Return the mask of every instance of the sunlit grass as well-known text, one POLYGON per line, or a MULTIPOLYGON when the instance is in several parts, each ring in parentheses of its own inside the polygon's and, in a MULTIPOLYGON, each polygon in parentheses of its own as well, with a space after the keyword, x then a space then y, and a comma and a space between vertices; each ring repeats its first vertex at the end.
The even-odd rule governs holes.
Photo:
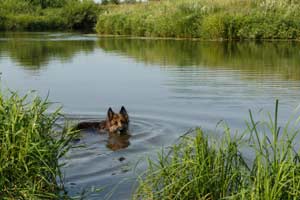
POLYGON ((21 97, 14 93, 7 95, 0 94, 0 193, 1 199, 58 199, 64 197, 63 188, 63 179, 60 169, 61 165, 58 160, 71 148, 70 142, 74 136, 74 133, 67 129, 54 129, 54 125, 61 116, 59 109, 50 114, 47 113, 48 109, 51 104, 49 102, 38 97, 33 97, 32 95, 21 97))
POLYGON ((216 139, 208 138, 201 129, 196 129, 196 137, 185 136, 179 144, 174 145, 170 151, 160 153, 157 161, 149 160, 149 166, 147 171, 141 176, 137 190, 133 198, 136 199, 240 199, 265 199, 269 200, 284 199, 298 199, 300 195, 300 160, 296 138, 299 132, 298 128, 291 126, 289 121, 285 127, 278 127, 278 102, 277 100, 274 117, 269 116, 268 122, 255 122, 250 111, 250 121, 247 125, 247 129, 242 133, 232 134, 228 127, 225 127, 223 139, 216 139), (246 152, 254 157, 245 156, 243 152, 246 152))
POLYGON ((214 40, 224 40, 259 39, 300 39, 300 27, 298 22, 300 18, 300 5, 298 1, 251 0, 166 0, 164 1, 132 5, 123 5, 111 7, 104 13, 100 14, 96 27, 97 32, 101 34, 126 35, 152 37, 196 38, 214 40))

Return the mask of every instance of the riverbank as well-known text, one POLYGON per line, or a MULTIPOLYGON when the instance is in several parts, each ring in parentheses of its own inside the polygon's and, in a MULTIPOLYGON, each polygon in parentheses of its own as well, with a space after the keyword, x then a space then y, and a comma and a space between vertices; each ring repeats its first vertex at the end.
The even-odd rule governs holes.
POLYGON ((101 12, 101 8, 97 4, 92 1, 64 0, 59 1, 57 0, 49 1, 48 4, 34 3, 36 1, 14 0, 0 0, 0 31, 47 31, 62 30, 66 31, 69 30, 76 30, 89 32, 93 32, 98 16, 101 12))
POLYGON ((265 40, 300 40, 300 3, 296 1, 247 0, 243 1, 235 0, 230 1, 220 0, 209 1, 205 0, 175 0, 156 1, 141 3, 110 5, 100 5, 88 0, 82 1, 76 0, 48 1, 52 3, 32 3, 36 1, 16 0, 0 0, 0 31, 34 31, 75 30, 87 32, 96 32, 100 34, 111 35, 121 35, 143 37, 184 38, 195 38, 205 40, 242 40, 246 39, 265 40))
POLYGON ((170 150, 159 154, 157 161, 149 160, 149 165, 148 169, 141 177, 134 199, 248 199, 264 199, 268 200, 293 199, 297 199, 300 195, 300 189, 299 152, 297 146, 299 131, 288 122, 282 128, 278 124, 278 101, 277 101, 273 119, 269 114, 269 121, 255 122, 251 111, 250 114, 250 119, 246 126, 246 130, 242 133, 233 133, 229 127, 225 126, 222 138, 214 139, 200 129, 196 129, 196 137, 184 136, 178 144, 172 146, 170 150))
POLYGON ((122 35, 149 37, 198 38, 208 40, 232 40, 255 39, 279 39, 300 40, 300 27, 299 23, 300 17, 300 3, 292 1, 276 1, 260 0, 252 1, 248 0, 244 1, 233 0, 233 1, 216 0, 212 1, 200 0, 183 0, 175 1, 169 0, 167 1, 153 2, 141 4, 127 4, 109 7, 111 8, 100 15, 97 22, 96 29, 97 33, 101 34, 122 35))
MULTIPOLYGON (((196 129, 195 136, 185 134, 177 144, 159 154, 158 161, 148 159, 149 165, 147 170, 140 176, 137 190, 132 194, 134 199, 260 199, 296 199, 300 194, 300 172, 299 167, 300 159, 297 147, 297 140, 300 130, 289 121, 280 128, 278 120, 278 102, 277 100, 273 118, 269 114, 269 121, 256 122, 250 110, 250 118, 243 133, 232 133, 231 129, 225 125, 222 137, 217 139, 210 137, 200 129, 196 129)), ((70 141, 76 136, 67 129, 56 131, 53 127, 60 116, 59 109, 51 114, 46 113, 50 103, 35 96, 28 105, 29 96, 19 97, 15 92, 7 97, 0 95, 0 153, 0 195, 5 199, 23 198, 28 199, 69 199, 63 187, 62 175, 60 170, 61 164, 57 161, 71 148, 70 141)))
POLYGON ((63 176, 60 169, 62 165, 59 160, 71 147, 70 142, 74 137, 74 133, 67 129, 59 130, 54 130, 55 124, 61 116, 59 109, 50 114, 46 113, 51 104, 47 100, 43 100, 38 97, 28 96, 20 97, 15 92, 5 96, 1 91, 0 96, 0 187, 0 193, 1 199, 58 199, 62 198, 67 199, 64 192, 63 181, 63 176))

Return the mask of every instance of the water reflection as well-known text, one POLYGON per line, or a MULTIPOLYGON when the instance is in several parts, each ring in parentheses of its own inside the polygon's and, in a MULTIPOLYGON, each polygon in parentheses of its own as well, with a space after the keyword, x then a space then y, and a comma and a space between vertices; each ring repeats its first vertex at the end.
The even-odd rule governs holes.
POLYGON ((157 64, 166 67, 172 67, 183 68, 194 66, 206 67, 216 70, 223 69, 239 71, 244 75, 243 78, 248 79, 273 78, 287 80, 300 80, 300 44, 297 42, 213 42, 188 41, 162 40, 151 40, 115 38, 100 38, 96 43, 96 38, 73 34, 45 33, 0 33, 0 58, 5 54, 24 69, 37 70, 47 65, 49 61, 56 60, 66 62, 73 58, 76 54, 81 52, 90 53, 98 47, 107 52, 115 52, 130 57, 147 64, 157 64), (255 76, 250 75, 255 72, 255 76))
POLYGON ((110 149, 114 151, 126 148, 130 145, 129 139, 131 136, 130 134, 126 133, 122 134, 114 133, 109 133, 108 136, 108 141, 106 146, 110 149))
POLYGON ((165 67, 169 66, 181 68, 194 66, 207 67, 214 70, 223 69, 239 71, 245 75, 244 78, 250 79, 265 78, 280 78, 286 80, 300 80, 300 43, 296 42, 223 42, 178 41, 172 40, 141 40, 129 39, 107 38, 98 41, 98 45, 104 50, 108 52, 116 52, 130 57, 147 64, 157 64, 165 67), (255 73, 255 76, 251 76, 251 73, 255 73))
POLYGON ((24 33, 0 33, 0 58, 5 54, 9 57, 20 66, 28 70, 38 70, 46 66, 49 61, 57 60, 65 62, 68 61, 75 56, 75 54, 82 52, 86 53, 91 52, 95 49, 95 41, 91 40, 76 39, 76 37, 72 38, 67 34, 63 37, 59 34, 46 34, 38 33, 40 34, 24 33), (63 38, 68 37, 65 39, 63 38))

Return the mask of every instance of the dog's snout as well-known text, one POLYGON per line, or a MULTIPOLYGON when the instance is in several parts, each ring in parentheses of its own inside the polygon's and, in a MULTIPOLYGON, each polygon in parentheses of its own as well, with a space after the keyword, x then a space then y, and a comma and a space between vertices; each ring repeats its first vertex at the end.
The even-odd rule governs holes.
POLYGON ((122 132, 126 132, 127 131, 127 127, 123 126, 125 127, 119 127, 117 131, 122 132))
POLYGON ((124 127, 120 127, 119 126, 118 131, 124 131, 126 129, 124 127))

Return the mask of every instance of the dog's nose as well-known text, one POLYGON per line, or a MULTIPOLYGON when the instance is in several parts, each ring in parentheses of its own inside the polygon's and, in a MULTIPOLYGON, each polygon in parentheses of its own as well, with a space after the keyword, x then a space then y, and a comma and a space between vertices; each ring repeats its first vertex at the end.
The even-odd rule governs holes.
POLYGON ((126 128, 125 127, 122 127, 118 128, 118 131, 121 132, 125 132, 126 130, 126 128))

